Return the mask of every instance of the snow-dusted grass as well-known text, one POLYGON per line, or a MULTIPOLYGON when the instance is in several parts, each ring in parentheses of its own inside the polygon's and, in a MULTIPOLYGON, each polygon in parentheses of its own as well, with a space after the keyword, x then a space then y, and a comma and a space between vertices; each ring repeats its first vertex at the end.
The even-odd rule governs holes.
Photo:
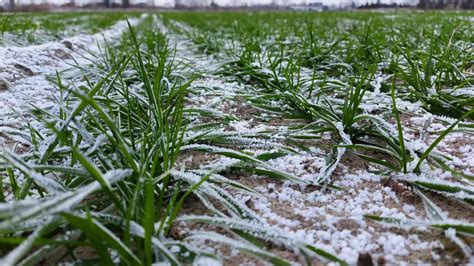
MULTIPOLYGON (((6 246, 3 264, 86 261, 114 264, 191 263, 217 264, 234 262, 252 264, 263 261, 276 265, 326 263, 355 264, 362 258, 379 263, 443 263, 472 261, 473 218, 471 214, 474 194, 472 179, 472 90, 472 59, 472 24, 456 14, 424 14, 402 13, 404 18, 368 13, 295 14, 291 13, 168 13, 142 16, 137 26, 117 24, 114 36, 123 35, 119 40, 108 40, 76 63, 75 68, 54 76, 54 71, 64 69, 64 58, 48 59, 56 65, 39 74, 52 99, 36 110, 5 114, 22 118, 31 133, 0 131, 13 143, 22 143, 21 151, 6 145, 0 151, 0 167, 3 180, 0 209, 0 242, 6 246)), ((12 101, 6 96, 21 85, 34 92, 27 72, 18 81, 11 78, 3 102, 12 101)), ((39 72, 25 60, 20 65, 39 72)), ((40 49, 47 44, 16 49, 40 49)), ((23 105, 26 98, 15 101, 23 105)))
POLYGON ((56 41, 69 37, 81 34, 94 34, 102 30, 111 26, 118 21, 127 18, 138 17, 141 13, 126 12, 128 13, 116 12, 103 13, 91 12, 76 12, 74 13, 26 13, 0 14, 0 46, 23 46, 33 44, 39 44, 47 42, 56 41))
MULTIPOLYGON (((466 71, 471 67, 472 41, 467 41, 473 26, 457 14, 437 13, 422 15, 405 13, 409 19, 387 22, 384 17, 376 14, 343 14, 348 20, 337 14, 287 14, 283 17, 275 14, 244 14, 224 16, 220 14, 166 14, 164 19, 169 19, 168 25, 177 32, 191 39, 200 51, 223 62, 220 74, 228 80, 236 80, 248 86, 237 95, 247 100, 256 111, 254 119, 262 123, 251 127, 260 128, 261 133, 253 132, 254 137, 268 137, 268 130, 272 132, 270 140, 276 141, 282 135, 299 149, 309 151, 307 144, 298 145, 295 138, 319 147, 318 140, 330 134, 332 143, 325 161, 312 176, 311 182, 316 185, 335 185, 333 177, 341 165, 341 160, 354 153, 369 164, 368 170, 381 175, 381 179, 390 179, 421 198, 429 219, 451 223, 430 197, 432 191, 461 202, 466 210, 472 209, 472 174, 468 163, 457 169, 451 166, 457 159, 450 154, 441 152, 436 148, 454 130, 462 132, 463 140, 472 145, 472 91, 466 90, 472 86, 472 73, 466 71), (288 128, 273 129, 262 127, 267 116, 304 119, 307 124, 295 123, 293 134, 287 134, 288 128), (422 126, 407 133, 406 117, 426 116, 422 126), (434 171, 448 173, 450 180, 433 175, 434 171), (437 131, 430 130, 431 125, 439 122, 444 125, 437 131), (257 111, 265 112, 260 118, 257 111), (198 15, 207 19, 197 19, 198 15)), ((391 214, 384 212, 373 215, 365 211, 366 219, 415 226, 416 223, 380 218, 391 214)), ((454 240, 468 259, 472 251, 462 241, 454 240)), ((473 225, 461 220, 467 227, 467 232, 458 231, 459 235, 472 234, 473 225)), ((263 209, 265 216, 275 211, 268 203, 263 209)), ((294 169, 293 163, 279 165, 281 169, 294 169)), ((342 256, 354 263, 352 255, 346 257, 348 250, 342 250, 342 256)), ((245 133, 246 129, 233 126, 234 130, 245 133)), ((305 157, 298 156, 297 162, 301 163, 305 157)))

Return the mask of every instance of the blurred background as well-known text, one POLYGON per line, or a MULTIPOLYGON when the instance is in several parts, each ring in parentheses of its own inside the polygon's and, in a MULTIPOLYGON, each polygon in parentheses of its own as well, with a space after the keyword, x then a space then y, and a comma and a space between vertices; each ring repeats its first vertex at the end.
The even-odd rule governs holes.
POLYGON ((41 11, 83 9, 134 8, 180 9, 185 10, 242 10, 246 9, 255 10, 286 10, 309 11, 344 10, 355 9, 381 9, 398 8, 421 9, 474 9, 474 0, 364 0, 256 0, 0 0, 0 11, 41 11))

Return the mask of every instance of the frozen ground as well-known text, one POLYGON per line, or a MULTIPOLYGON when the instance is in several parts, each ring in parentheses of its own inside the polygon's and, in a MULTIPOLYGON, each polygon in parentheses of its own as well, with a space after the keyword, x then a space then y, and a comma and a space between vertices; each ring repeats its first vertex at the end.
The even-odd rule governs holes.
MULTIPOLYGON (((310 186, 297 185, 257 175, 229 173, 229 177, 255 190, 258 194, 244 193, 225 187, 235 198, 258 214, 267 228, 295 242, 302 241, 335 253, 350 264, 357 264, 360 258, 368 257, 380 264, 434 264, 473 263, 474 257, 470 246, 462 250, 448 238, 456 236, 443 237, 443 232, 427 227, 432 221, 418 195, 399 182, 370 172, 371 166, 350 151, 346 151, 334 173, 335 185, 342 186, 345 190, 323 190, 310 186), (425 222, 415 228, 391 227, 365 219, 363 215, 377 215, 425 222)), ((31 121, 32 106, 48 109, 54 108, 57 88, 51 80, 56 74, 75 64, 88 63, 85 57, 90 49, 96 53, 96 43, 105 39, 112 40, 120 36, 126 28, 126 23, 122 21, 111 28, 96 35, 81 35, 58 42, 26 47, 0 47, 0 145, 15 149, 19 154, 28 148, 22 147, 18 136, 26 133, 27 122, 31 121)), ((249 136, 256 133, 267 132, 271 138, 264 143, 256 141, 255 148, 245 150, 255 154, 278 148, 290 132, 289 127, 297 125, 298 121, 284 119, 254 107, 242 97, 251 94, 252 89, 215 73, 217 69, 227 58, 203 55, 187 38, 169 30, 161 23, 161 29, 167 33, 171 47, 176 47, 176 60, 187 63, 188 71, 202 74, 200 78, 193 82, 187 102, 189 107, 201 108, 236 117, 223 131, 234 137, 249 136)), ((308 143, 309 151, 301 151, 268 161, 273 167, 289 172, 304 180, 313 180, 319 177, 330 145, 333 141, 331 134, 325 134, 322 139, 308 143)), ((404 128, 411 141, 408 145, 423 146, 437 136, 437 132, 446 127, 441 122, 449 119, 426 114, 418 105, 401 101, 397 104, 411 114, 403 119, 404 128), (417 134, 428 119, 433 120, 426 141, 419 141, 417 134)), ((438 149, 454 158, 453 167, 472 174, 474 170, 474 137, 463 133, 453 133, 441 143, 438 149)), ((436 202, 442 207, 443 220, 456 219, 474 223, 472 209, 434 195, 436 202)), ((245 254, 216 245, 197 243, 224 257, 229 264, 260 264, 245 254)), ((227 165, 231 159, 213 156, 185 154, 179 163, 183 165, 200 165, 204 169, 210 165, 227 165)), ((369 111, 390 106, 390 98, 379 93, 368 93, 363 108, 369 111)), ((436 169, 423 169, 422 176, 452 179, 451 173, 436 169)), ((294 262, 304 263, 296 254, 272 246, 272 251, 294 262)), ((185 234, 191 229, 182 221, 179 227, 180 234, 185 234)), ((197 214, 199 203, 195 203, 196 207, 186 211, 187 215, 197 214)), ((78 82, 72 76, 69 82, 78 82)))

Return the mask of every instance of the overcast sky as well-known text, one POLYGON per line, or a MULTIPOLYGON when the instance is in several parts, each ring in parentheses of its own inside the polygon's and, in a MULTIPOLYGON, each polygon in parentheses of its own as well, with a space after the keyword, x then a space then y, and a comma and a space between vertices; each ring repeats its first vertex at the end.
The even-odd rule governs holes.
MULTIPOLYGON (((200 2, 206 1, 209 3, 213 1, 218 4, 222 6, 237 5, 246 5, 261 4, 259 5, 269 4, 273 2, 283 5, 301 4, 304 3, 318 2, 322 3, 326 5, 338 5, 350 3, 353 1, 351 0, 320 0, 322 1, 314 0, 180 0, 183 2, 191 3, 195 1, 200 2)), ((28 4, 33 3, 37 4, 44 3, 52 3, 60 5, 72 1, 70 0, 16 0, 17 3, 24 4, 28 4)), ((130 0, 131 4, 142 3, 149 3, 153 2, 158 6, 173 6, 175 1, 173 0, 130 0)), ((407 0, 381 0, 382 3, 413 3, 419 1, 407 0)), ((372 3, 376 3, 378 0, 354 0, 357 4, 372 3)), ((86 2, 101 2, 104 0, 73 0, 77 4, 82 4, 86 2)), ((122 1, 120 0, 111 0, 111 1, 119 3, 122 1)))

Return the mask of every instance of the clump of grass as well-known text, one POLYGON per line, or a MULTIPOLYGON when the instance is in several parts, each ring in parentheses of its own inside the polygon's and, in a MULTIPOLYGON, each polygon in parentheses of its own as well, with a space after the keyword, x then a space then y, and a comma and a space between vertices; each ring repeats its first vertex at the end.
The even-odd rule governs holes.
MULTIPOLYGON (((20 232, 29 236, 3 259, 7 264, 39 259, 48 256, 72 234, 78 242, 76 246, 93 246, 101 261, 111 263, 115 260, 128 264, 140 264, 163 260, 178 263, 178 259, 163 242, 173 220, 173 213, 179 212, 179 199, 183 200, 187 194, 177 197, 184 191, 193 189, 194 183, 187 184, 184 180, 177 180, 170 174, 180 150, 185 128, 183 112, 184 108, 183 101, 190 82, 175 79, 173 83, 163 82, 170 75, 168 46, 154 50, 142 51, 135 31, 130 27, 129 42, 132 48, 116 54, 118 60, 109 64, 110 68, 95 76, 95 82, 84 76, 88 85, 70 89, 58 81, 63 97, 58 113, 40 113, 50 130, 50 137, 34 133, 34 152, 23 159, 5 150, 1 155, 10 171, 12 181, 16 179, 18 188, 12 183, 13 192, 18 195, 18 204, 32 207, 29 212, 5 211, 3 219, 4 237, 15 237, 20 232), (39 239, 50 238, 55 239, 50 247, 44 246, 39 239), (42 249, 33 253, 28 251, 34 245, 39 245, 42 249), (140 85, 129 83, 134 79, 142 81, 140 85), (108 248, 117 251, 117 257, 112 256, 108 248), (131 245, 142 247, 134 251, 130 250, 131 245), (133 75, 124 74, 126 70, 132 71, 133 75)), ((165 37, 156 33, 145 41, 156 41, 165 37)), ((10 209, 12 205, 7 203, 4 208, 10 209)))

